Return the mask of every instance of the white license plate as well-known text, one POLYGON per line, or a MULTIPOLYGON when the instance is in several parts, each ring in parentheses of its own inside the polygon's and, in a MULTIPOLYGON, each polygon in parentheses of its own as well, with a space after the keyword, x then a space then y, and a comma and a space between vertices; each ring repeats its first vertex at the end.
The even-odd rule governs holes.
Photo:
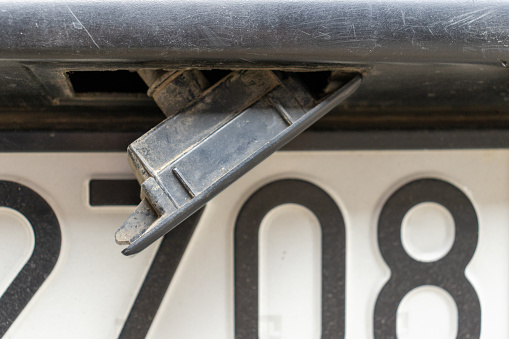
POLYGON ((479 338, 509 338, 509 149, 463 150, 289 151, 276 153, 211 201, 204 210, 145 251, 133 257, 123 257, 113 235, 135 206, 125 205, 121 188, 133 184, 125 153, 0 153, 0 319, 0 332, 9 338, 126 338, 140 337, 157 338, 392 338, 479 338), (90 180, 108 180, 113 186, 101 190, 101 181, 91 185, 90 180))

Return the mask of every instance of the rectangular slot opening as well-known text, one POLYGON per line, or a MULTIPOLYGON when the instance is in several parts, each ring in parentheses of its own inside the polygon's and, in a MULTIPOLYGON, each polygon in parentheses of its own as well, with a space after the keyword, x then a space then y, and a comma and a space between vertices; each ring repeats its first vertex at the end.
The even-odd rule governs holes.
POLYGON ((117 70, 115 71, 73 71, 67 72, 68 77, 75 94, 95 93, 108 94, 120 93, 129 94, 146 94, 148 87, 137 73, 126 70, 117 70))
POLYGON ((89 202, 91 206, 137 206, 140 202, 140 184, 135 180, 110 180, 94 179, 89 182, 89 202))

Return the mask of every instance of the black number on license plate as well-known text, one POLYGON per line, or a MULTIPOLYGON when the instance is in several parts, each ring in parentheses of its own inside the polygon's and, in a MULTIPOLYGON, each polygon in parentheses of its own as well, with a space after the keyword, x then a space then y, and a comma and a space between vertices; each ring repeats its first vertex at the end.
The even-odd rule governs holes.
MULTIPOLYGON (((386 200, 380 215, 378 225, 378 243, 382 256, 391 270, 391 277, 378 295, 373 318, 375 338, 396 338, 396 311, 403 297, 415 288, 425 285, 438 286, 449 292, 458 307, 458 337, 478 338, 480 334, 481 312, 478 296, 464 273, 477 247, 478 235, 478 219, 470 199, 454 185, 438 179, 422 179, 410 182, 399 189, 386 200), (421 262, 408 255, 401 242, 401 228, 404 217, 409 210, 422 202, 435 202, 445 207, 454 219, 456 234, 452 248, 445 256, 435 262, 421 262)), ((273 182, 259 189, 248 199, 239 212, 235 226, 235 249, 234 253, 235 283, 235 337, 240 338, 258 338, 258 235, 261 221, 268 212, 278 206, 290 203, 301 205, 309 209, 316 217, 321 227, 322 243, 322 338, 343 338, 345 329, 345 225, 341 211, 330 195, 314 184, 302 180, 286 179, 273 182)), ((54 268, 60 253, 61 243, 61 232, 57 217, 49 204, 39 195, 28 187, 9 181, 0 181, 0 207, 9 207, 23 214, 31 224, 35 237, 35 247, 30 258, 0 299, 0 335, 5 334, 11 325, 54 268)), ((141 337, 146 335, 201 215, 201 211, 165 236, 161 244, 121 333, 120 338, 141 337)))
POLYGON ((36 192, 26 186, 10 181, 0 181, 0 207, 7 207, 15 210, 23 215, 29 222, 33 230, 35 241, 33 252, 29 259, 1 297, 0 302, 0 336, 3 336, 49 275, 55 266, 59 256, 61 247, 61 229, 57 218, 51 206, 36 192))

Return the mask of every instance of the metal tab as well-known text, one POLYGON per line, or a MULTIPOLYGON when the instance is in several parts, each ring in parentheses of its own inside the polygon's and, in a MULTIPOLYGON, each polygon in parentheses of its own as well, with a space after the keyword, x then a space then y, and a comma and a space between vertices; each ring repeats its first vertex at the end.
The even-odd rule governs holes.
POLYGON ((360 84, 361 78, 357 76, 341 88, 318 103, 299 81, 291 77, 279 76, 269 71, 246 71, 232 73, 204 92, 186 108, 170 117, 130 145, 128 151, 130 162, 142 187, 142 202, 116 233, 116 243, 130 245, 121 253, 129 255, 139 252, 175 227, 238 178, 292 139, 354 92, 360 84))

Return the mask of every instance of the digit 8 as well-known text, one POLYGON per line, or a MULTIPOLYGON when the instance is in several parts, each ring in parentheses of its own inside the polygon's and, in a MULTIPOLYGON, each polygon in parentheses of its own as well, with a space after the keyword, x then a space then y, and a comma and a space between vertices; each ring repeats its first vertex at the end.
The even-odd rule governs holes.
POLYGON ((405 295, 412 290, 422 285, 432 285, 440 287, 447 291, 455 301, 458 309, 458 338, 480 338, 481 313, 479 299, 474 289, 464 274, 465 270, 475 251, 478 240, 478 219, 474 208, 468 197, 456 187, 444 181, 436 179, 421 179, 409 183, 398 189, 386 202, 382 209, 378 223, 378 242, 381 253, 385 261, 391 270, 391 277, 382 289, 376 302, 374 318, 374 338, 396 338, 396 318, 398 306, 405 295), (401 240, 401 228, 403 219, 408 211, 413 207, 424 202, 433 202, 442 205, 450 212, 454 220, 455 234, 453 246, 445 256, 435 262, 421 262, 410 257, 403 247, 401 240))

